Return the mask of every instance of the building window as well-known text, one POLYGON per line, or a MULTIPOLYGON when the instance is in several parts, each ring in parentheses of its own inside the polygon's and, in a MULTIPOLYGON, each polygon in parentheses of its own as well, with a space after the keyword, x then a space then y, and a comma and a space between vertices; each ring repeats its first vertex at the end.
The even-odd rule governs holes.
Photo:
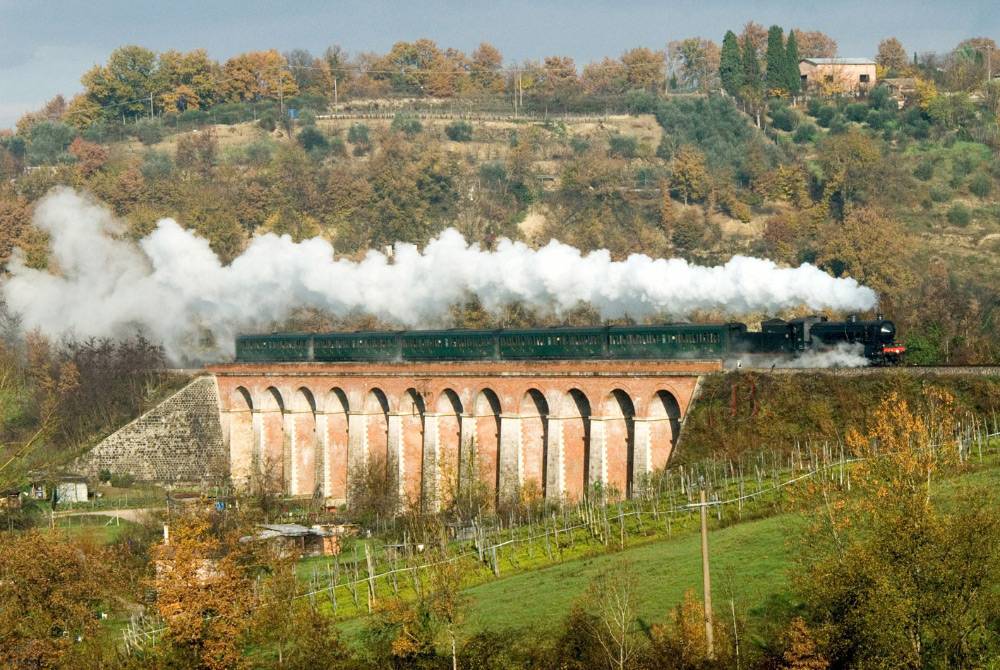
POLYGON ((806 74, 802 74, 801 73, 800 78, 803 83, 805 83, 808 81, 808 77, 806 74))
POLYGON ((870 79, 868 74, 861 74, 859 79, 860 83, 869 83, 870 79))
POLYGON ((828 74, 824 76, 824 81, 828 83, 832 83, 833 81, 833 76, 832 74, 828 74))

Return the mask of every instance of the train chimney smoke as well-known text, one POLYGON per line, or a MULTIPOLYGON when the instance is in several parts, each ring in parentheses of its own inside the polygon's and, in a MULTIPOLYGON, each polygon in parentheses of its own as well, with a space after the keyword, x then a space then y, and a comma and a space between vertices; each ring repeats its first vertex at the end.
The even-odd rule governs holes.
POLYGON ((29 268, 18 251, 9 264, 10 276, 0 290, 26 331, 37 328, 51 336, 112 337, 139 331, 162 342, 173 362, 186 363, 215 359, 232 352, 234 334, 282 322, 299 309, 315 309, 338 317, 365 312, 405 328, 442 325, 450 307, 469 293, 477 295, 485 308, 495 313, 514 300, 560 315, 582 302, 591 304, 604 318, 668 315, 677 320, 700 310, 719 310, 731 316, 805 306, 812 310, 865 311, 877 306, 875 292, 850 278, 835 278, 809 264, 782 269, 770 260, 736 256, 722 266, 704 268, 679 259, 656 259, 638 254, 613 262, 607 249, 585 253, 554 240, 538 250, 506 239, 498 240, 492 252, 466 242, 456 230, 445 230, 422 250, 410 244, 396 244, 393 259, 372 250, 359 262, 335 259, 332 244, 319 238, 294 243, 288 236, 262 235, 252 240, 242 255, 224 266, 205 241, 170 218, 161 220, 154 231, 134 245, 120 238, 120 227, 108 209, 69 189, 60 189, 45 197, 36 208, 35 225, 50 235, 54 272, 29 268), (211 333, 215 344, 205 351, 205 333, 211 333))

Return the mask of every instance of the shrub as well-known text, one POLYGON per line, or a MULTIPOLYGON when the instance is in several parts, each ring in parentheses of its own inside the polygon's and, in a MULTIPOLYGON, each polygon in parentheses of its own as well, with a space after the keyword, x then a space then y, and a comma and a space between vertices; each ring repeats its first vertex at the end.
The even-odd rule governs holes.
POLYGON ((846 133, 849 129, 848 123, 846 119, 843 115, 837 114, 830 123, 829 130, 831 134, 837 135, 846 133))
POLYGON ((648 91, 640 89, 635 89, 627 92, 625 99, 625 105, 628 113, 633 115, 654 113, 656 108, 656 97, 648 91))
POLYGON ((820 99, 816 98, 809 98, 806 104, 807 109, 807 113, 815 118, 818 117, 819 112, 822 106, 820 99))
POLYGON ((569 137, 569 145, 575 155, 579 155, 584 153, 590 148, 590 142, 585 138, 577 136, 569 137))
POLYGON ((949 180, 949 186, 953 189, 959 189, 963 184, 965 180, 965 176, 954 172, 949 180))
POLYGON ((27 146, 27 152, 28 162, 33 165, 55 163, 62 160, 76 135, 76 129, 72 126, 63 122, 41 121, 31 126, 29 134, 30 141, 27 146))
POLYGON ((413 136, 422 131, 422 124, 420 120, 416 115, 402 114, 396 114, 393 119, 392 123, 390 127, 392 130, 402 132, 408 136, 413 136))
POLYGON ((131 488, 134 483, 134 476, 128 472, 124 474, 112 474, 109 479, 111 486, 117 488, 131 488))
POLYGON ((131 133, 145 145, 151 145, 160 142, 164 136, 164 132, 162 124, 159 119, 142 119, 132 126, 131 133))
POLYGON ((270 162, 272 155, 272 144, 264 140, 255 140, 246 146, 246 152, 247 158, 252 164, 259 165, 264 165, 270 162))
POLYGON ((869 93, 869 104, 873 110, 890 110, 897 104, 891 97, 888 89, 883 86, 878 86, 869 93))
POLYGON ((609 147, 609 156, 619 156, 625 158, 635 158, 639 141, 635 137, 617 134, 614 134, 608 137, 609 147))
POLYGON ((300 127, 314 126, 316 123, 316 113, 309 109, 302 109, 298 113, 296 121, 300 127))
POLYGON ((343 139, 339 137, 334 137, 329 142, 329 154, 338 157, 345 157, 347 154, 346 145, 343 139))
POLYGON ((258 122, 258 126, 264 130, 272 133, 277 127, 277 116, 273 110, 265 110, 260 116, 258 122))
POLYGON ((867 116, 866 122, 871 129, 876 130, 880 130, 884 128, 888 120, 889 116, 887 113, 873 110, 867 116))
POLYGON ((818 130, 815 124, 808 122, 803 122, 796 129, 793 138, 796 143, 804 143, 812 141, 818 130))
POLYGON ((473 134, 473 127, 468 121, 458 120, 447 125, 445 129, 445 133, 450 140, 458 142, 471 142, 473 134))
POLYGON ((296 138, 298 142, 307 152, 311 152, 315 149, 326 151, 329 145, 328 141, 322 132, 316 126, 312 125, 306 127, 301 130, 296 138))
POLYGON ((981 198, 985 198, 989 196, 992 190, 992 180, 987 174, 980 172, 975 175, 971 180, 969 184, 969 192, 981 198))
POLYGON ((354 153, 357 155, 363 155, 372 149, 372 143, 370 129, 365 125, 356 123, 351 125, 348 131, 347 140, 355 146, 354 153))
POLYGON ((692 249, 698 246, 704 238, 705 226, 697 210, 691 209, 687 209, 679 218, 674 228, 671 238, 674 245, 681 249, 688 250, 692 249))
POLYGON ((870 112, 868 105, 861 103, 854 103, 847 106, 844 111, 847 118, 851 121, 859 123, 864 123, 868 118, 870 112))
POLYGON ((950 224, 960 227, 967 227, 971 221, 971 212, 967 207, 960 203, 955 203, 950 209, 947 214, 947 219, 950 224))
POLYGON ((818 124, 822 127, 828 128, 837 114, 837 108, 831 105, 823 105, 818 111, 816 116, 818 124))
POLYGON ((772 126, 780 130, 791 132, 799 125, 799 115, 793 110, 786 107, 782 107, 772 111, 771 115, 772 119, 772 126))
POLYGON ((929 158, 924 158, 918 163, 913 172, 915 177, 923 181, 928 181, 933 177, 934 171, 934 162, 929 158))
POLYGON ((933 206, 933 201, 929 198, 925 198, 921 200, 920 205, 923 210, 927 211, 931 210, 933 206))
POLYGON ((143 155, 140 170, 143 175, 146 179, 155 179, 168 177, 171 173, 174 167, 174 161, 172 156, 168 152, 149 149, 143 155))
POLYGON ((935 202, 945 202, 951 199, 951 189, 944 186, 930 188, 929 197, 935 202))
POLYGON ((955 159, 953 162, 952 174, 957 175, 966 176, 972 172, 975 166, 976 159, 967 154, 964 154, 955 159))

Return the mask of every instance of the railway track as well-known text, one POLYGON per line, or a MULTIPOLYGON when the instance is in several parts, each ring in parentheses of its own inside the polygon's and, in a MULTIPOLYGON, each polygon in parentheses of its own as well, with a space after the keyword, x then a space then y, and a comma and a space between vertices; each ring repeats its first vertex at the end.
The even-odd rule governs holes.
MULTIPOLYGON (((921 376, 949 376, 1000 377, 1000 365, 991 366, 909 366, 887 367, 827 368, 757 367, 743 367, 738 369, 748 372, 782 374, 830 374, 848 376, 869 375, 902 374, 921 376)), ((727 365, 725 370, 730 371, 737 369, 727 365)))

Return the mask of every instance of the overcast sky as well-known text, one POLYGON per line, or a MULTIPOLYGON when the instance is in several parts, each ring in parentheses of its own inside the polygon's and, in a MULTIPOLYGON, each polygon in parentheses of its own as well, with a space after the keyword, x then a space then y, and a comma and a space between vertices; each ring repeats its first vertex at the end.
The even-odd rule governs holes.
POLYGON ((738 30, 749 19, 765 25, 821 30, 838 40, 841 56, 874 56, 879 39, 896 35, 908 51, 949 50, 966 37, 983 35, 1000 40, 1000 0, 914 0, 650 0, 502 1, 399 0, 339 2, 292 0, 265 2, 261 0, 62 0, 0 0, 0 128, 11 127, 23 112, 36 109, 60 92, 68 98, 80 91, 79 77, 96 63, 105 63, 112 49, 133 43, 158 51, 206 48, 211 57, 220 61, 247 50, 307 48, 318 55, 329 45, 338 44, 351 53, 363 51, 387 52, 395 41, 430 37, 441 47, 454 47, 470 53, 483 40, 498 46, 506 62, 557 55, 574 57, 578 67, 639 45, 662 50, 667 42, 697 35, 719 42, 727 29, 738 30))

